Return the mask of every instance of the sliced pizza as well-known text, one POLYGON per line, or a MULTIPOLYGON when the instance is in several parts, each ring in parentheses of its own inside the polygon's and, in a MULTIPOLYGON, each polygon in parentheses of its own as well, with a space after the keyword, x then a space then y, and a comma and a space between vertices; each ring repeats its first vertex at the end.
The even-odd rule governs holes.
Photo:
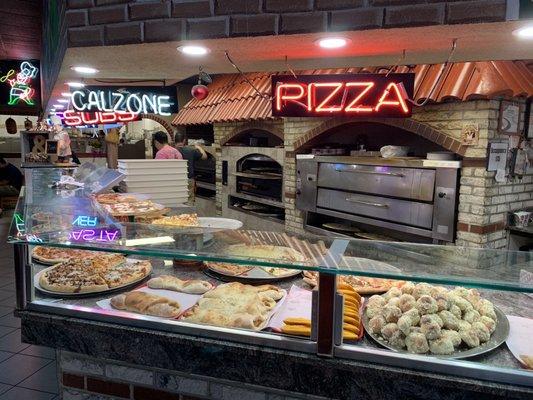
MULTIPOLYGON (((74 249, 52 247, 40 246, 34 246, 32 253, 32 258, 40 263, 49 264, 55 264, 73 259, 85 259, 108 255, 109 258, 112 253, 104 253, 95 251, 74 249)), ((117 258, 117 256, 124 258, 123 256, 114 254, 113 257, 117 258)))
POLYGON ((167 216, 155 219, 151 223, 155 225, 160 225, 178 227, 199 227, 199 221, 198 216, 195 212, 190 214, 183 214, 171 216, 167 216))
POLYGON ((139 201, 137 197, 133 195, 129 194, 117 193, 105 193, 103 194, 99 194, 95 196, 96 201, 101 204, 107 204, 124 203, 135 202, 139 201))

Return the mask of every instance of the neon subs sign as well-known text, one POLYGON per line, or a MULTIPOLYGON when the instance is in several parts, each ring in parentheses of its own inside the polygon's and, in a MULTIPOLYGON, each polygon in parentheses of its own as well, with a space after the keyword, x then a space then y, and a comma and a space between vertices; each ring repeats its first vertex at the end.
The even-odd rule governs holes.
POLYGON ((65 125, 72 126, 92 125, 99 124, 107 124, 119 122, 126 122, 138 120, 141 115, 127 112, 81 112, 70 110, 68 110, 63 113, 56 113, 62 118, 65 125))
POLYGON ((412 113, 412 104, 407 100, 413 97, 414 79, 414 74, 351 74, 337 75, 300 75, 296 77, 289 75, 282 75, 272 76, 272 115, 278 117, 323 117, 327 116, 372 117, 409 117, 412 113))
POLYGON ((113 87, 89 86, 82 89, 72 91, 71 102, 73 109, 78 112, 109 113, 152 114, 164 116, 168 116, 178 111, 178 105, 176 91, 176 87, 113 87))

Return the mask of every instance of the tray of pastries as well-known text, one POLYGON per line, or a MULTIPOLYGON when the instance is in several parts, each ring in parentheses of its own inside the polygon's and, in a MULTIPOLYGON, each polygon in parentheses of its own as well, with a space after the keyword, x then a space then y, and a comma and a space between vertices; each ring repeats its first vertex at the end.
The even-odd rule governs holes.
POLYGON ((398 352, 432 355, 449 358, 463 358, 472 357, 495 349, 505 341, 509 333, 509 321, 502 311, 487 300, 482 298, 477 290, 458 287, 451 290, 441 286, 435 286, 424 283, 415 284, 409 282, 400 287, 394 287, 383 295, 375 295, 369 298, 364 312, 363 323, 366 331, 378 344, 398 352))

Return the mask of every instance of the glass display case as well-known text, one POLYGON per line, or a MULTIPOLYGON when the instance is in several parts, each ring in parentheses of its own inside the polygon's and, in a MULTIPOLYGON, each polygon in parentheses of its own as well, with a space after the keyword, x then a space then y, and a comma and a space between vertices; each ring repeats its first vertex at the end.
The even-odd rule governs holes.
POLYGON ((527 252, 374 241, 245 230, 233 221, 209 218, 198 221, 191 217, 195 209, 148 208, 144 198, 107 196, 105 202, 95 194, 108 186, 101 181, 114 181, 107 171, 91 172, 89 167, 74 171, 59 169, 34 170, 21 193, 8 239, 15 246, 17 286, 17 305, 19 309, 136 326, 149 329, 258 345, 330 357, 336 357, 533 387, 533 372, 523 368, 520 351, 513 347, 528 339, 521 336, 514 317, 533 318, 533 256, 527 252), (82 188, 58 188, 53 184, 69 173, 85 184, 82 188), (510 334, 514 335, 512 345, 505 344, 510 334), (135 202, 146 204, 135 209, 135 202))

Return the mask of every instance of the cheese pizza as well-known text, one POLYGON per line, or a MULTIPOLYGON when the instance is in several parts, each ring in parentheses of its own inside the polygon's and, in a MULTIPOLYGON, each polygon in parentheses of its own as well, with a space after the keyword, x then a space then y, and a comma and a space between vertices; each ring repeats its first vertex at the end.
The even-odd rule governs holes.
POLYGON ((32 252, 32 258, 37 261, 46 264, 55 264, 73 259, 84 259, 107 255, 111 257, 111 253, 107 253, 94 251, 53 247, 35 246, 32 252))
MULTIPOLYGON (((248 257, 254 259, 263 259, 281 262, 304 262, 306 259, 303 254, 292 248, 283 246, 267 245, 238 244, 229 246, 224 252, 225 255, 239 257, 248 257)), ((239 265, 230 263, 212 262, 206 262, 208 268, 216 272, 227 275, 238 276, 250 271, 255 266, 245 265, 239 265)), ((280 277, 292 274, 294 270, 284 268, 266 267, 257 267, 262 269, 267 273, 276 277, 280 277)))
POLYGON ((156 219, 150 222, 155 225, 160 225, 178 227, 199 227, 199 221, 198 216, 195 212, 190 214, 183 214, 171 216, 167 216, 156 219))
MULTIPOLYGON (((359 294, 367 295, 387 292, 387 291, 393 287, 400 287, 406 282, 398 280, 380 278, 366 277, 350 275, 338 275, 337 280, 338 284, 346 284, 353 288, 359 294)), ((316 287, 318 284, 318 272, 304 271, 303 273, 304 277, 304 281, 312 287, 316 287)))
POLYGON ((141 201, 123 202, 111 204, 103 204, 102 207, 110 214, 116 216, 130 215, 145 214, 151 213, 163 210, 164 208, 162 205, 154 203, 149 200, 141 201))

